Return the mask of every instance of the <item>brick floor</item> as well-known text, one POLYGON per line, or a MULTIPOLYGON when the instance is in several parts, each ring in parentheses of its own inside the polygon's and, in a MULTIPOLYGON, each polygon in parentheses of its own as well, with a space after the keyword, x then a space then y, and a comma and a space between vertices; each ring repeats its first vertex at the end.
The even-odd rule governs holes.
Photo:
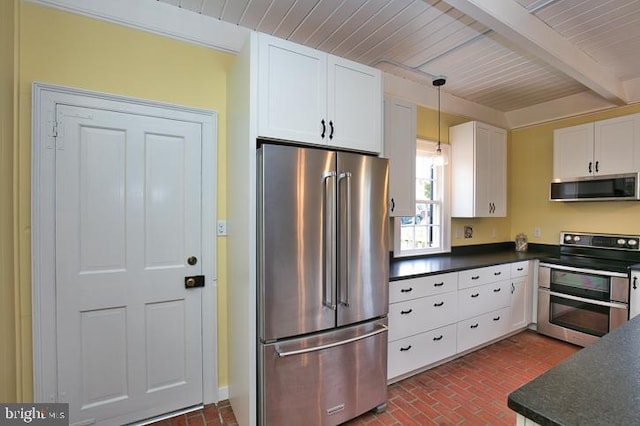
MULTIPOLYGON (((536 377, 577 351, 579 347, 540 335, 528 330, 440 366, 388 386, 388 402, 386 411, 379 414, 367 413, 345 424, 349 426, 398 425, 404 426, 451 425, 515 425, 515 413, 507 407, 507 397, 509 393, 536 377)), ((223 401, 215 405, 206 406, 203 410, 156 423, 153 426, 199 425, 236 426, 237 422, 228 401, 223 401)))

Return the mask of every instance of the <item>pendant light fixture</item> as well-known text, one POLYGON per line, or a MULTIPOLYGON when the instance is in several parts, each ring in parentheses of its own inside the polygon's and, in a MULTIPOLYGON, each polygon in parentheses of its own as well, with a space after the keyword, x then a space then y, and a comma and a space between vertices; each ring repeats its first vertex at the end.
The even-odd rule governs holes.
POLYGON ((433 86, 437 87, 438 91, 438 137, 436 155, 434 158, 434 165, 439 166, 447 165, 448 161, 447 156, 442 152, 441 147, 441 88, 446 82, 446 78, 442 77, 437 77, 432 82, 433 86))

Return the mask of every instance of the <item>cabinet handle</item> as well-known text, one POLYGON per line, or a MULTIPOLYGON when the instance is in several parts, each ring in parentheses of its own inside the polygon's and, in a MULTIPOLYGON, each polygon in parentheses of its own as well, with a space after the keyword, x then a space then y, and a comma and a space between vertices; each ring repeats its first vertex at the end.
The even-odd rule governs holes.
POLYGON ((494 291, 492 292, 497 293, 501 291, 501 288, 497 288, 492 290, 494 291))
POLYGON ((519 267, 518 269, 517 267, 517 271, 522 271, 525 269, 523 267, 519 267))
POLYGON ((402 315, 409 314, 412 312, 412 309, 410 309, 406 311, 403 310, 400 312, 402 315))
POLYGON ((593 173, 592 172, 592 162, 589 162, 588 169, 589 174, 593 173))
POLYGON ((634 290, 637 289, 637 278, 635 275, 633 278, 633 288, 634 290))
POLYGON ((470 325, 470 328, 473 329, 477 328, 479 325, 477 322, 476 324, 472 325, 470 325))
POLYGON ((410 346, 402 347, 401 346, 400 351, 407 351, 411 349, 412 347, 412 345, 408 345, 410 346))
POLYGON ((473 298, 477 298, 479 295, 479 293, 477 293, 469 295, 473 298))
POLYGON ((326 126, 325 121, 323 118, 321 121, 322 127, 321 138, 324 139, 326 131, 326 126))
POLYGON ((433 284, 435 288, 436 287, 440 287, 444 285, 444 282, 438 282, 440 283, 435 283, 433 284))
POLYGON ((511 283, 511 293, 513 294, 515 291, 515 287, 514 283, 511 283))
POLYGON ((499 270, 498 272, 494 272, 494 276, 498 276, 502 274, 501 273, 499 270))
POLYGON ((412 291, 413 290, 411 286, 410 288, 406 289, 401 289, 401 293, 407 293, 412 291))
POLYGON ((395 202, 394 198, 391 198, 391 212, 394 212, 395 208, 395 202))
POLYGON ((433 337, 433 341, 439 341, 443 339, 443 335, 439 335, 441 336, 433 337))
POLYGON ((476 280, 480 278, 480 276, 472 276, 471 278, 472 280, 476 280))
POLYGON ((329 139, 332 140, 333 138, 334 130, 334 126, 332 121, 329 121, 330 128, 330 132, 329 139))
POLYGON ((494 316, 493 321, 499 321, 501 317, 499 316, 495 317, 494 316))
POLYGON ((436 303, 435 302, 433 306, 436 307, 440 307, 444 305, 444 301, 440 301, 442 302, 436 303))
POLYGON ((595 164, 595 172, 598 173, 599 171, 599 161, 596 161, 595 164))

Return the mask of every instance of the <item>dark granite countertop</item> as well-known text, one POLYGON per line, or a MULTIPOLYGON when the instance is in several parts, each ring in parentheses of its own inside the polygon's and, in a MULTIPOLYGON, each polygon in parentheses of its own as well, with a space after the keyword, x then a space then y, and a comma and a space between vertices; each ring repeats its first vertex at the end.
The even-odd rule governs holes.
POLYGON ((441 273, 514 262, 556 256, 555 246, 535 246, 524 252, 516 252, 513 243, 499 243, 483 245, 453 248, 451 254, 433 255, 415 258, 400 258, 392 259, 390 266, 390 281, 398 280, 441 273))
POLYGON ((512 393, 508 397, 508 407, 543 426, 550 425, 640 425, 640 317, 636 317, 627 323, 604 336, 595 343, 581 350, 558 365, 512 393))

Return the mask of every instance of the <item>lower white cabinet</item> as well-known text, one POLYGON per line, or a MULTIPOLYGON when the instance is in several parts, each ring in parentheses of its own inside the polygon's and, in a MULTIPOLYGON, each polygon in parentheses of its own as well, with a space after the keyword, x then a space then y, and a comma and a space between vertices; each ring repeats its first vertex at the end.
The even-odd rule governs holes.
POLYGON ((532 295, 528 261, 517 262, 390 282, 388 365, 388 380, 404 377, 415 371, 487 343, 516 330, 523 329, 531 322, 532 295))
POLYGON ((388 377, 391 378, 397 377, 438 361, 449 357, 455 355, 456 351, 456 323, 447 326, 425 332, 388 343, 388 377))
POLYGON ((391 304, 389 308, 389 330, 388 339, 392 341, 422 332, 431 329, 443 326, 457 321, 457 296, 456 292, 451 292, 427 297, 419 298, 402 302, 391 304))
POLYGON ((509 306, 501 309, 480 315, 457 323, 457 351, 462 352, 497 338, 505 334, 509 331, 509 306))

